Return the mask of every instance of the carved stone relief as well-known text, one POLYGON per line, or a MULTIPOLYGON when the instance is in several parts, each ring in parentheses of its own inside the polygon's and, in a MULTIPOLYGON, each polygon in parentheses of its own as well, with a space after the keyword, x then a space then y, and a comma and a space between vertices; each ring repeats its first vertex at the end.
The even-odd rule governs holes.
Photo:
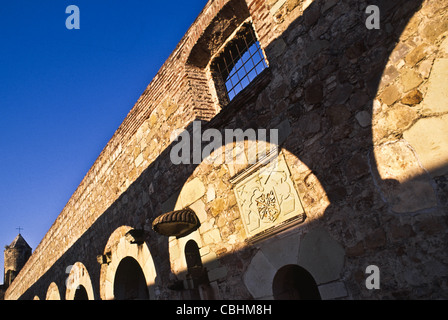
POLYGON ((291 178, 289 169, 282 153, 273 153, 257 163, 251 166, 236 176, 231 179, 244 226, 250 242, 255 242, 295 224, 303 222, 305 215, 303 208, 298 195, 291 178))

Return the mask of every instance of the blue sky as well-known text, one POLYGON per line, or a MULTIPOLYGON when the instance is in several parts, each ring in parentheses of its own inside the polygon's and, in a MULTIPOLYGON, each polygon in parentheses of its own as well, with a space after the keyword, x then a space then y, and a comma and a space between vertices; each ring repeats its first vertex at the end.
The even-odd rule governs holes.
POLYGON ((2 2, 0 10, 0 243, 2 250, 0 257, 1 272, 0 283, 3 283, 3 246, 11 243, 18 233, 17 227, 22 227, 22 235, 34 250, 50 227, 102 150, 169 55, 206 4, 207 0, 172 1, 116 0, 16 0, 2 2), (64 12, 69 5, 77 5, 80 11, 80 30, 67 30, 65 23, 69 15, 64 12))

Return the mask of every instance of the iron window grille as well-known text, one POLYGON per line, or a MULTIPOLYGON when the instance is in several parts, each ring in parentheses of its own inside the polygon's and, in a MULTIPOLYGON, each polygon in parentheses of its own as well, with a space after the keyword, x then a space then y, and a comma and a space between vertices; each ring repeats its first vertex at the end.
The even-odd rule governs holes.
POLYGON ((214 62, 215 69, 220 76, 226 91, 228 100, 230 101, 262 72, 267 66, 262 50, 253 30, 251 26, 247 23, 230 43, 226 47, 223 52, 214 62))

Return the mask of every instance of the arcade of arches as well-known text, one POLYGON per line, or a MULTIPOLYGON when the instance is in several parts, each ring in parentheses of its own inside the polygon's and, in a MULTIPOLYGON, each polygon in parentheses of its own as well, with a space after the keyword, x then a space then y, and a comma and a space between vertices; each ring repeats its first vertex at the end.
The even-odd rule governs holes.
MULTIPOLYGON (((132 228, 123 226, 115 231, 111 236, 106 251, 111 253, 109 262, 103 265, 102 275, 101 298, 121 300, 147 300, 153 298, 155 280, 156 274, 149 251, 146 243, 140 244, 131 244, 126 238, 127 233, 132 228)), ((318 287, 312 275, 305 268, 291 264, 281 267, 276 273, 272 282, 272 298, 281 300, 298 299, 321 299, 318 287)), ((195 240, 191 239, 185 242, 184 255, 186 268, 185 281, 176 283, 184 288, 184 299, 216 299, 215 295, 202 260, 199 247, 195 240)), ((65 283, 66 288, 65 300, 95 300, 91 279, 85 266, 81 262, 77 262, 68 268, 68 276, 65 283)), ((59 288, 53 281, 48 288, 45 298, 47 300, 61 300, 64 288, 59 288)), ((35 301, 41 298, 35 295, 35 301)))

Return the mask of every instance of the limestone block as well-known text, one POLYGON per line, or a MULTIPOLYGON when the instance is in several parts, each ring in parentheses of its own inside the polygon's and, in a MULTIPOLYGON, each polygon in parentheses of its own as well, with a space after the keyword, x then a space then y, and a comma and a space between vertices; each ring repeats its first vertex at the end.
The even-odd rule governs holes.
MULTIPOLYGON (((213 251, 209 251, 205 254, 201 255, 203 266, 209 270, 210 270, 221 267, 220 266, 220 264, 216 255, 213 251)), ((205 247, 203 248, 207 248, 209 247, 205 247)))
POLYGON ((205 209, 205 205, 203 201, 199 199, 193 203, 188 206, 194 211, 198 218, 201 224, 205 222, 207 219, 207 214, 205 209))
POLYGON ((429 76, 433 65, 434 59, 428 59, 421 62, 418 68, 419 74, 425 79, 427 79, 429 76))
POLYGON ((215 268, 211 270, 208 271, 208 277, 210 282, 221 279, 226 277, 227 273, 227 268, 222 266, 221 267, 215 268))
POLYGON ((399 75, 399 73, 394 65, 391 65, 387 67, 383 73, 382 76, 380 83, 379 88, 383 88, 388 85, 392 83, 399 75))
POLYGON ((400 98, 401 96, 399 91, 395 85, 390 85, 392 86, 387 87, 379 97, 382 102, 388 105, 390 105, 392 104, 400 98))
POLYGON ((347 292, 345 285, 341 282, 332 282, 330 283, 321 285, 318 287, 320 295, 323 300, 333 299, 346 297, 348 295, 347 292))
POLYGON ((279 269, 284 266, 290 264, 297 264, 298 261, 299 247, 300 240, 298 234, 293 234, 293 235, 281 238, 263 242, 260 246, 261 250, 265 256, 276 269, 279 269))
POLYGON ((157 123, 159 119, 158 120, 158 116, 156 112, 157 109, 155 109, 151 114, 150 118, 149 119, 149 126, 150 128, 154 127, 157 123))
POLYGON ((345 259, 345 249, 331 237, 325 229, 321 228, 316 228, 307 233, 300 244, 298 264, 307 270, 314 278, 317 284, 325 283, 339 279, 345 259))
POLYGON ((407 105, 414 105, 419 103, 422 101, 423 97, 422 93, 417 89, 414 89, 402 98, 401 102, 407 105))
POLYGON ((403 136, 412 146, 416 150, 418 157, 425 169, 429 171, 432 176, 436 176, 446 174, 448 173, 448 114, 440 117, 426 118, 421 119, 408 130, 404 132, 403 136))
POLYGON ((202 257, 210 253, 210 247, 206 246, 207 247, 203 247, 199 249, 200 255, 202 257))
POLYGON ((273 280, 277 270, 270 262, 265 256, 262 251, 259 251, 253 258, 246 271, 243 277, 244 284, 245 284, 248 290, 252 295, 254 299, 260 298, 264 298, 272 296, 272 286, 273 280))
POLYGON ((386 118, 386 128, 392 131, 405 129, 408 127, 417 119, 418 115, 416 110, 407 106, 401 104, 397 104, 392 108, 387 111, 386 118))
POLYGON ((138 167, 140 166, 143 161, 143 155, 144 154, 140 153, 135 160, 135 166, 138 167))
POLYGON ((221 198, 216 198, 212 203, 210 208, 211 210, 212 215, 215 217, 223 213, 226 208, 227 208, 225 199, 221 198))
POLYGON ((192 180, 186 183, 183 187, 180 193, 179 198, 176 204, 176 209, 179 208, 183 208, 191 204, 202 197, 205 193, 206 192, 205 187, 204 185, 200 179, 196 177, 192 180))
POLYGON ((390 61, 393 63, 395 63, 402 59, 408 54, 411 49, 409 46, 402 42, 398 44, 397 45, 392 52, 390 56, 390 61))
POLYGON ((428 82, 428 87, 426 95, 422 103, 425 111, 434 112, 444 112, 448 111, 448 59, 435 59, 433 66, 428 82))
POLYGON ((426 54, 426 50, 428 46, 428 44, 424 43, 415 48, 407 55, 405 59, 406 63, 407 63, 412 66, 416 65, 418 62, 425 58, 426 54))
POLYGON ((170 258, 173 260, 179 259, 181 256, 181 249, 179 243, 179 241, 173 237, 174 238, 169 241, 169 248, 170 258))
POLYGON ((212 201, 216 198, 216 194, 215 190, 213 186, 208 186, 207 195, 207 202, 211 202, 212 201))
POLYGON ((401 77, 401 83, 403 87, 403 91, 406 92, 415 88, 421 84, 423 80, 421 78, 417 72, 411 69, 407 69, 402 72, 401 77))
POLYGON ((213 218, 210 219, 203 222, 201 222, 201 225, 199 229, 199 232, 202 234, 212 229, 214 225, 215 221, 215 219, 213 218))
POLYGON ((213 229, 203 234, 203 240, 205 245, 216 244, 218 244, 222 242, 222 239, 220 233, 218 229, 213 229))
POLYGON ((428 176, 425 171, 420 165, 410 146, 405 141, 401 140, 396 142, 373 147, 374 151, 376 163, 376 168, 379 175, 377 184, 380 188, 383 195, 393 211, 398 213, 409 212, 413 212, 432 207, 436 205, 436 198, 428 176))

